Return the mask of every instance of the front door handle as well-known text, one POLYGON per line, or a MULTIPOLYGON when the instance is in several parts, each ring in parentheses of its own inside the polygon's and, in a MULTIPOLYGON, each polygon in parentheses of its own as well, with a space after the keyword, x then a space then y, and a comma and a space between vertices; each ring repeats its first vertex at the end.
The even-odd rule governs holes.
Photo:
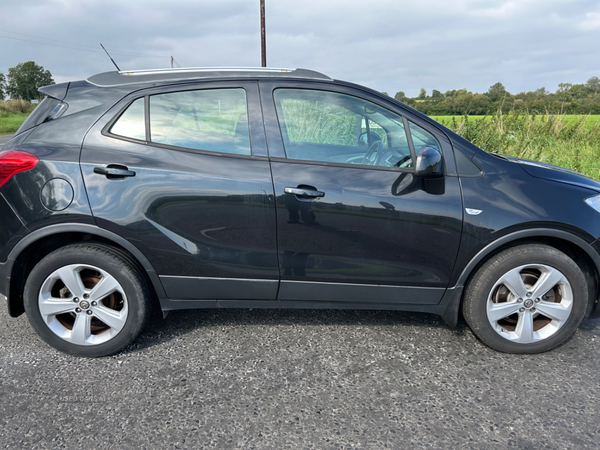
POLYGON ((325 196, 325 193, 320 191, 302 188, 285 187, 283 191, 287 194, 292 194, 298 196, 316 198, 325 196))
POLYGON ((109 178, 115 177, 132 177, 136 175, 135 171, 128 170, 128 168, 124 166, 110 165, 104 167, 96 167, 93 169, 94 173, 105 175, 109 178))

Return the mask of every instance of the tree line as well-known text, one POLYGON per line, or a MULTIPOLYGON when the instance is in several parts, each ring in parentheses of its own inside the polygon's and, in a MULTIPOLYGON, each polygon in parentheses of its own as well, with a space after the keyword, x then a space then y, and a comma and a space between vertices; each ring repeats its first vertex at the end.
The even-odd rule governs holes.
POLYGON ((38 91, 38 87, 55 84, 51 74, 49 70, 45 70, 42 66, 38 65, 33 61, 29 61, 24 63, 20 63, 16 66, 8 69, 7 76, 0 72, 0 101, 8 97, 12 99, 21 99, 29 101, 43 97, 38 91))
MULTIPOLYGON (((493 114, 500 109, 537 114, 600 114, 600 77, 593 76, 583 84, 560 83, 553 94, 543 87, 532 91, 512 94, 507 91, 503 84, 499 82, 490 87, 486 93, 474 93, 465 89, 453 90, 443 93, 433 88, 430 96, 423 87, 418 96, 409 99, 402 90, 398 92, 393 97, 426 114, 435 116, 446 115, 480 115, 493 114)), ((7 77, 0 72, 0 100, 7 98, 28 100, 41 98, 37 88, 55 83, 50 72, 31 60, 8 69, 7 77)))
POLYGON ((600 114, 600 77, 594 76, 583 84, 560 83, 555 93, 548 92, 544 87, 531 91, 512 94, 507 91, 503 84, 499 82, 490 87, 486 93, 473 93, 466 89, 452 90, 444 93, 434 89, 429 95, 423 87, 418 96, 413 98, 406 97, 405 93, 400 91, 395 94, 394 98, 428 115, 438 116, 443 115, 483 115, 496 113, 499 109, 538 114, 600 114))

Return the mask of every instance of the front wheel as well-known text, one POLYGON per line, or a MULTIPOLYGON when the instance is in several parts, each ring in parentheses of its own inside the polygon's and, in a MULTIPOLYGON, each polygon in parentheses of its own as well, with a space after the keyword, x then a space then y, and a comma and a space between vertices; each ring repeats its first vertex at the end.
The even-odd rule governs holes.
POLYGON ((123 349, 137 337, 148 319, 150 308, 150 295, 144 278, 129 258, 118 251, 101 244, 75 244, 58 249, 45 257, 34 267, 27 280, 24 292, 24 305, 30 323, 43 340, 58 350, 77 356, 96 357, 111 355, 123 349))
POLYGON ((584 316, 588 302, 588 290, 585 276, 577 264, 568 256, 552 247, 540 244, 528 244, 510 248, 497 254, 486 262, 476 273, 467 287, 463 303, 463 315, 473 331, 484 343, 497 350, 510 353, 540 353, 558 346, 574 333, 584 316))

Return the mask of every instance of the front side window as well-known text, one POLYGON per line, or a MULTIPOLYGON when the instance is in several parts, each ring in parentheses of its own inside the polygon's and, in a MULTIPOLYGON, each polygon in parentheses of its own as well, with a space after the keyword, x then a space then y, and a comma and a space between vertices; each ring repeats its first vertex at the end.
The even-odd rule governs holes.
POLYGON ((160 94, 150 96, 150 140, 155 143, 200 150, 247 155, 251 155, 246 96, 244 89, 211 89, 160 94))
POLYGON ((416 154, 424 146, 435 148, 438 152, 442 153, 442 150, 438 140, 429 132, 421 127, 409 121, 409 126, 416 154))
POLYGON ((413 162, 402 117, 373 103, 357 97, 333 92, 301 89, 277 89, 274 94, 276 108, 287 157, 293 159, 349 164, 357 164, 386 167, 413 168, 413 162))

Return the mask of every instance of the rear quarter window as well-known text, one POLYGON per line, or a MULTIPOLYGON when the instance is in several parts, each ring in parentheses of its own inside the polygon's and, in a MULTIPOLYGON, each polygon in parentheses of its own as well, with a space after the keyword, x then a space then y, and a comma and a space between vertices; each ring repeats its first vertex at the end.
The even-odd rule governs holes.
POLYGON ((22 124, 17 131, 16 134, 20 133, 36 126, 44 122, 44 121, 57 105, 61 103, 59 100, 49 97, 45 97, 38 105, 22 124))
POLYGON ((110 133, 116 135, 144 141, 146 140, 145 119, 144 102, 144 98, 139 98, 129 105, 113 125, 110 130, 110 133))

